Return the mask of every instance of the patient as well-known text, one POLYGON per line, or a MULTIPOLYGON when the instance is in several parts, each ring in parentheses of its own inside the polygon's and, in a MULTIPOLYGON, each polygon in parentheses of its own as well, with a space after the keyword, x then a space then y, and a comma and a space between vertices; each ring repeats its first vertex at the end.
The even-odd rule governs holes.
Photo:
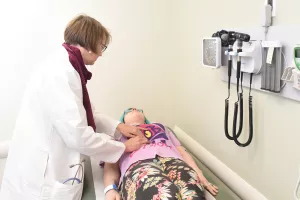
MULTIPOLYGON (((144 115, 142 110, 131 108, 125 111, 121 119, 124 123, 144 128, 143 132, 144 136, 138 136, 134 139, 138 140, 144 137, 148 138, 149 144, 144 145, 138 150, 131 153, 124 153, 118 163, 105 163, 104 170, 104 183, 105 187, 114 184, 119 184, 120 194, 115 190, 109 190, 105 195, 107 200, 119 200, 121 195, 123 200, 143 200, 148 199, 157 200, 161 199, 170 200, 180 199, 193 200, 205 200, 203 188, 210 192, 214 197, 218 192, 218 188, 207 181, 189 153, 183 148, 173 133, 161 124, 157 123, 150 124, 144 115)), ((127 138, 122 137, 120 142, 126 142, 127 138)))

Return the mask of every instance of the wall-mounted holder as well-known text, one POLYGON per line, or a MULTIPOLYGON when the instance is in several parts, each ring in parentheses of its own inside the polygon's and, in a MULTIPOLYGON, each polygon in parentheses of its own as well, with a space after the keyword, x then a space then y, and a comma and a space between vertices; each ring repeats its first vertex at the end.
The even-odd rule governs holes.
MULTIPOLYGON (((280 57, 281 61, 282 70, 280 76, 280 92, 270 92, 269 90, 265 90, 261 89, 262 77, 263 73, 263 66, 261 72, 253 75, 252 89, 290 99, 297 101, 300 101, 300 92, 294 83, 295 77, 291 75, 293 74, 294 59, 294 51, 295 45, 300 43, 300 24, 294 24, 296 25, 291 25, 269 26, 267 38, 275 45, 276 41, 280 41, 281 46, 281 53, 276 53, 276 47, 274 47, 275 57, 280 57)), ((265 27, 257 27, 255 28, 240 28, 242 29, 231 28, 225 29, 232 31, 246 33, 251 36, 251 40, 260 41, 264 41, 265 35, 265 27)), ((224 53, 225 48, 223 48, 222 58, 222 67, 220 67, 221 73, 221 78, 224 82, 228 82, 228 76, 227 57, 224 53)), ((244 73, 243 84, 244 87, 249 87, 250 77, 249 73, 244 73)), ((262 59, 266 61, 265 55, 267 55, 266 46, 263 50, 264 53, 262 59)), ((231 83, 236 85, 236 80, 232 78, 231 83)), ((234 68, 232 74, 236 73, 234 68)), ((294 74, 297 74, 295 69, 294 74)), ((268 44, 265 41, 264 44, 268 44)))
POLYGON ((293 75, 293 71, 295 68, 295 66, 288 66, 290 67, 286 67, 284 70, 283 74, 281 78, 281 80, 288 82, 293 82, 294 80, 293 75))
POLYGON ((213 68, 217 68, 221 67, 222 63, 221 62, 221 53, 222 49, 221 44, 221 39, 216 37, 211 37, 213 38, 203 38, 202 43, 202 64, 207 67, 213 68))
POLYGON ((261 84, 261 88, 262 90, 266 90, 272 92, 278 93, 280 92, 282 87, 282 83, 281 79, 283 70, 282 59, 282 46, 280 42, 278 41, 264 41, 262 42, 263 52, 263 60, 262 67, 261 84))
MULTIPOLYGON (((251 41, 247 42, 243 42, 243 52, 238 53, 239 56, 241 56, 241 72, 249 73, 253 73, 255 74, 259 73, 262 65, 262 48, 261 41, 251 41)), ((233 52, 237 52, 237 42, 235 42, 233 46, 233 52)), ((237 56, 234 54, 230 54, 233 55, 233 63, 236 63, 237 61, 237 56)), ((233 68, 236 72, 236 65, 233 65, 233 68)))
POLYGON ((300 90, 300 70, 296 69, 294 69, 292 70, 293 76, 293 87, 299 90, 300 90))

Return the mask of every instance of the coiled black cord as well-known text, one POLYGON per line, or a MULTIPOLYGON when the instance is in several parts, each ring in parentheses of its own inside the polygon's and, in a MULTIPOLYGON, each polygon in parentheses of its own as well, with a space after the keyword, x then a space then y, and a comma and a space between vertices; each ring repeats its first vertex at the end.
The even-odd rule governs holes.
MULTIPOLYGON (((236 103, 235 101, 234 113, 233 130, 233 131, 236 135, 237 138, 241 135, 243 127, 243 94, 241 93, 239 93, 239 83, 240 77, 241 71, 240 73, 241 65, 241 61, 238 61, 237 64, 237 75, 236 73, 237 81, 237 95, 238 99, 236 103), (239 127, 238 131, 236 134, 236 128, 237 120, 238 110, 240 110, 240 114, 239 127), (240 106, 240 109, 238 109, 238 106, 240 106)), ((232 65, 232 60, 228 60, 228 97, 229 98, 225 99, 225 109, 224 126, 225 136, 230 140, 234 140, 234 136, 229 135, 228 126, 229 104, 230 90, 230 81, 232 65)), ((234 49, 228 49, 228 52, 232 51, 234 49)), ((242 49, 238 49, 238 53, 242 51, 242 49)), ((243 74, 241 77, 241 83, 243 79, 243 74)))
MULTIPOLYGON (((230 90, 231 77, 232 67, 232 61, 230 58, 228 61, 228 96, 225 100, 225 108, 224 125, 224 129, 226 137, 230 140, 233 140, 233 137, 229 135, 228 128, 228 122, 229 106, 230 90)), ((230 47, 228 49, 228 54, 232 51, 234 50, 230 47)))
MULTIPOLYGON (((253 76, 252 72, 250 75, 250 79, 249 102, 249 136, 248 140, 244 143, 239 143, 238 139, 242 132, 243 128, 243 72, 241 72, 241 61, 242 60, 238 59, 237 66, 237 72, 236 76, 237 80, 237 98, 238 98, 234 105, 233 131, 233 136, 230 136, 228 130, 228 122, 229 108, 230 88, 232 65, 232 60, 228 58, 228 96, 225 100, 225 108, 224 125, 224 129, 226 137, 230 140, 234 140, 237 145, 241 147, 245 147, 249 145, 251 142, 253 138, 253 107, 252 102, 253 98, 251 95, 251 89, 253 76), (239 128, 237 133, 236 129, 237 121, 238 113, 240 114, 239 121, 239 128), (241 92, 239 92, 239 86, 241 80, 241 92)), ((228 53, 233 50, 228 42, 229 41, 222 41, 222 46, 229 46, 228 51, 228 53)), ((223 32, 218 32, 213 35, 213 37, 221 37, 222 34, 226 33, 222 31, 223 32)), ((237 53, 238 53, 242 52, 242 48, 239 48, 238 47, 237 53)), ((240 47, 242 46, 242 43, 240 43, 240 47)), ((240 42, 242 41, 237 41, 240 42)))
MULTIPOLYGON (((237 138, 241 135, 243 128, 243 90, 242 86, 243 76, 243 71, 241 74, 241 62, 239 59, 237 62, 237 71, 236 75, 237 81, 237 93, 238 99, 235 103, 234 105, 234 109, 233 128, 233 139, 236 138, 237 138), (239 112, 239 127, 238 132, 236 132, 237 118, 239 112), (239 93, 239 89, 240 79, 241 77, 241 93, 239 93)), ((242 52, 242 49, 238 49, 237 52, 237 53, 242 52)))
MULTIPOLYGON (((241 147, 245 147, 249 145, 252 141, 253 137, 253 97, 251 95, 251 90, 253 75, 251 72, 250 77, 250 83, 249 98, 248 103, 249 101, 249 135, 248 140, 244 143, 239 142, 238 140, 239 134, 238 136, 234 130, 233 132, 233 138, 236 144, 241 147)), ((234 120, 234 124, 236 124, 237 117, 236 114, 237 111, 235 110, 234 120)))

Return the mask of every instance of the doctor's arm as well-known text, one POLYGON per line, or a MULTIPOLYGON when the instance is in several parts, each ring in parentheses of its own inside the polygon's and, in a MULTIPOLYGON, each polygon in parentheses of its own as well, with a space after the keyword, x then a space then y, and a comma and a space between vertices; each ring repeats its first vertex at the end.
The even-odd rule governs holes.
POLYGON ((94 114, 93 114, 97 132, 103 132, 119 141, 122 135, 118 129, 117 129, 121 122, 110 117, 106 115, 98 113, 94 108, 93 111, 94 114))
POLYGON ((94 157, 105 162, 116 162, 121 156, 125 150, 125 146, 123 143, 113 140, 111 137, 104 133, 95 133, 92 127, 87 125, 86 111, 83 105, 81 82, 78 74, 74 71, 70 71, 50 76, 44 80, 44 90, 40 92, 40 98, 45 110, 53 124, 53 127, 61 137, 67 147, 75 150, 82 154, 94 157))
POLYGON ((142 134, 138 127, 126 125, 125 124, 106 115, 99 113, 95 110, 94 106, 92 105, 94 119, 96 126, 96 131, 99 132, 103 132, 109 135, 117 140, 119 140, 121 137, 123 135, 130 138, 131 137, 139 136, 142 135, 142 134))

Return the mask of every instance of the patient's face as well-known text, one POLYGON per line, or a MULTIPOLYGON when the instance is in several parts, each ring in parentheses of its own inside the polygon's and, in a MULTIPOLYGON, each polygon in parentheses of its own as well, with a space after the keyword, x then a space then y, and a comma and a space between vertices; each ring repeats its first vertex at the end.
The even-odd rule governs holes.
POLYGON ((125 115, 124 120, 125 124, 130 124, 128 125, 133 124, 135 125, 140 124, 144 124, 145 122, 145 118, 143 113, 138 110, 134 109, 133 109, 125 115))

